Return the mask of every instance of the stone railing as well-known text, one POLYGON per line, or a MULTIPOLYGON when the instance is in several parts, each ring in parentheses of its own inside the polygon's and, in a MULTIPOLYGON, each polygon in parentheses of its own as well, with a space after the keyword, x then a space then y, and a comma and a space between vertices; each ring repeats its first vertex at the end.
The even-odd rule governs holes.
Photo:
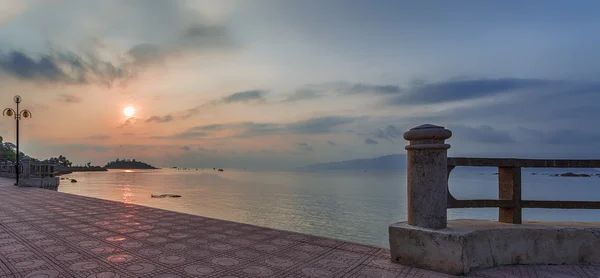
POLYGON ((515 159, 493 158, 448 158, 448 177, 452 170, 457 166, 486 167, 498 167, 499 199, 465 200, 458 200, 447 190, 448 208, 474 208, 495 207, 499 207, 499 213, 498 220, 505 223, 522 224, 522 208, 529 208, 572 209, 600 209, 600 202, 588 201, 568 201, 522 200, 521 191, 521 168, 600 168, 600 160, 557 160, 535 159, 515 159))
MULTIPOLYGON (((59 184, 58 169, 58 164, 33 162, 30 159, 26 158, 21 161, 19 168, 19 186, 32 187, 38 187, 52 189, 57 189, 59 184)), ((0 176, 11 178, 16 178, 16 170, 15 163, 9 162, 0 162, 0 176)))
POLYGON ((428 269, 454 274, 467 274, 472 270, 508 264, 568 264, 589 263, 600 264, 600 223, 546 222, 522 222, 522 208, 600 209, 600 202, 584 201, 569 201, 521 200, 521 168, 600 168, 600 160, 554 160, 475 158, 447 158, 447 152, 450 147, 445 141, 452 136, 452 132, 442 127, 431 125, 421 125, 406 132, 403 137, 410 142, 406 147, 407 153, 407 221, 393 224, 389 226, 390 244, 392 261, 428 269), (448 186, 448 180, 451 170, 458 166, 498 167, 499 200, 458 200, 451 195, 448 186), (447 221, 447 210, 451 208, 482 208, 485 207, 499 207, 499 221, 485 220, 468 220, 462 219, 447 221))

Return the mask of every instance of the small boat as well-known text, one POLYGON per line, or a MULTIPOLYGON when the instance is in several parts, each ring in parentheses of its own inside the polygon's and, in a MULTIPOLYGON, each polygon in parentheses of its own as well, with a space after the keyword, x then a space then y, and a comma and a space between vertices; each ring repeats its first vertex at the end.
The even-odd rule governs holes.
POLYGON ((154 198, 167 198, 165 197, 177 198, 181 197, 181 195, 169 194, 161 194, 159 195, 151 194, 151 197, 154 198))

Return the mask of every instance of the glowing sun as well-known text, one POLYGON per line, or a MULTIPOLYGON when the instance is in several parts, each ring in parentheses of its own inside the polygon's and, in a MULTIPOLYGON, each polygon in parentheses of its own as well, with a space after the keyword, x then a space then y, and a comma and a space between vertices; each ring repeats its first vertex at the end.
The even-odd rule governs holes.
POLYGON ((129 107, 124 108, 123 112, 126 117, 130 117, 134 116, 135 113, 135 109, 131 106, 127 106, 129 107))

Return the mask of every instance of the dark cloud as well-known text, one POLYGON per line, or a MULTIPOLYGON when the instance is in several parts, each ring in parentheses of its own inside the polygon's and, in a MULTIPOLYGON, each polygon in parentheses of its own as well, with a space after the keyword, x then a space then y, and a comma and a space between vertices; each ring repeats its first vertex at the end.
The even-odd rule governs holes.
POLYGON ((366 138, 368 139, 365 139, 364 143, 366 144, 373 145, 379 144, 379 142, 370 138, 366 138))
POLYGON ((86 137, 86 139, 95 140, 106 140, 111 138, 111 136, 109 135, 92 135, 94 136, 90 136, 86 137))
POLYGON ((137 77, 147 66, 162 62, 168 59, 216 51, 221 53, 239 48, 227 27, 223 25, 212 25, 207 23, 204 16, 183 1, 150 1, 130 0, 118 5, 118 12, 115 12, 116 5, 110 1, 95 2, 92 8, 82 5, 73 5, 70 0, 57 3, 47 3, 43 1, 33 6, 30 11, 21 15, 20 22, 36 22, 34 29, 46 38, 62 38, 53 42, 54 46, 78 50, 76 52, 59 49, 42 50, 36 53, 25 52, 30 45, 16 45, 10 48, 0 49, 0 72, 27 81, 48 82, 60 84, 91 84, 112 85, 116 83, 123 84, 129 79, 137 77), (113 50, 122 46, 115 47, 95 37, 107 36, 128 37, 128 41, 145 43, 128 45, 129 50, 124 53, 115 53, 113 50), (101 22, 103 27, 101 33, 91 33, 86 24, 80 24, 82 19, 86 22, 94 24, 101 22), (83 41, 79 39, 77 45, 70 41, 63 41, 62 37, 71 37, 74 35, 79 38, 85 37, 93 39, 83 41))
POLYGON ((308 144, 309 143, 300 142, 296 144, 296 147, 300 150, 304 152, 311 152, 313 151, 313 147, 308 144))
POLYGON ((251 103, 255 104, 260 103, 266 103, 264 96, 266 92, 262 90, 250 90, 248 91, 237 92, 227 96, 220 99, 213 100, 208 102, 191 108, 184 111, 181 117, 183 119, 187 119, 196 115, 202 111, 203 109, 213 107, 224 104, 239 103, 251 103))
POLYGON ((122 128, 129 127, 133 126, 137 121, 138 120, 134 117, 131 117, 131 118, 126 119, 124 123, 118 126, 118 128, 122 128))
POLYGON ((223 98, 223 102, 225 103, 252 102, 261 102, 265 101, 264 96, 267 92, 260 90, 250 90, 252 91, 247 91, 239 92, 235 93, 223 98))
POLYGON ((321 91, 316 90, 312 89, 301 89, 297 90, 293 93, 287 96, 282 102, 293 102, 305 100, 309 100, 321 98, 323 96, 323 92, 321 91))
POLYGON ((125 65, 115 65, 109 62, 103 61, 92 55, 80 56, 71 52, 64 52, 52 51, 48 54, 43 54, 36 56, 31 56, 23 52, 13 50, 7 53, 0 52, 0 71, 11 76, 24 80, 66 84, 95 84, 110 85, 117 81, 124 81, 134 75, 133 69, 125 65))
POLYGON ((330 140, 327 141, 328 145, 332 146, 336 146, 338 144, 332 141, 328 141, 330 140))
POLYGON ((159 123, 165 123, 170 122, 174 120, 174 118, 173 116, 169 114, 170 115, 160 116, 153 116, 145 120, 146 123, 154 122, 159 123))
POLYGON ((155 45, 145 43, 143 44, 139 44, 131 48, 127 53, 134 61, 137 65, 146 65, 157 62, 163 62, 165 58, 165 55, 159 47, 155 45))
POLYGON ((492 127, 488 125, 483 125, 474 127, 470 126, 462 125, 449 125, 449 129, 453 130, 453 136, 458 140, 463 140, 473 142, 481 143, 498 144, 502 144, 515 143, 515 141, 508 131, 499 130, 492 127))
POLYGON ((457 122, 476 122, 480 120, 485 120, 484 124, 492 126, 499 124, 507 126, 518 124, 524 126, 535 126, 542 129, 585 129, 590 126, 596 125, 597 119, 600 115, 600 83, 549 81, 557 86, 535 88, 523 93, 515 94, 510 97, 501 100, 470 106, 461 106, 436 112, 424 113, 414 116, 414 121, 423 122, 433 122, 443 124, 449 124, 457 122))
POLYGON ((403 132, 399 129, 393 125, 388 125, 385 129, 381 129, 379 128, 371 134, 370 135, 375 138, 380 139, 384 139, 390 141, 397 139, 402 139, 403 137, 403 132))
POLYGON ((393 105, 412 104, 431 104, 465 100, 485 97, 507 92, 513 92, 519 90, 538 88, 544 88, 560 84, 563 82, 538 79, 500 78, 498 79, 484 79, 462 80, 457 80, 434 83, 427 83, 413 86, 407 93, 389 100, 388 103, 393 105))
POLYGON ((79 97, 74 95, 66 94, 60 94, 58 97, 59 101, 67 103, 80 103, 82 100, 83 99, 79 97))
POLYGON ((187 152, 191 151, 191 150, 190 146, 184 146, 179 149, 186 151, 187 152))
POLYGON ((397 85, 384 85, 362 84, 354 84, 347 88, 342 90, 348 94, 362 94, 369 93, 373 94, 392 95, 400 93, 404 91, 397 85))
POLYGON ((332 133, 334 128, 355 122, 362 118, 355 117, 337 116, 330 116, 328 117, 324 117, 314 118, 306 120, 293 123, 287 125, 286 129, 292 132, 300 134, 315 134, 332 133))
POLYGON ((188 130, 180 133, 178 133, 172 136, 160 137, 154 137, 152 138, 161 139, 189 139, 206 137, 210 135, 209 133, 205 132, 196 131, 192 130, 188 130))
POLYGON ((227 128, 227 125, 221 124, 211 124, 213 125, 208 125, 195 127, 192 129, 196 130, 200 130, 211 131, 223 130, 227 128))

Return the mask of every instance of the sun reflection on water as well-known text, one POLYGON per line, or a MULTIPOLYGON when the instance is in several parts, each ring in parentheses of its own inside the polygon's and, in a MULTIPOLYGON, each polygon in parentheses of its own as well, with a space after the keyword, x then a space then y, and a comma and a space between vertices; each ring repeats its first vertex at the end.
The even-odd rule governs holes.
POLYGON ((121 199, 120 197, 121 202, 128 203, 128 204, 133 203, 132 199, 130 198, 134 195, 132 192, 130 188, 130 185, 124 185, 121 190, 121 199))

